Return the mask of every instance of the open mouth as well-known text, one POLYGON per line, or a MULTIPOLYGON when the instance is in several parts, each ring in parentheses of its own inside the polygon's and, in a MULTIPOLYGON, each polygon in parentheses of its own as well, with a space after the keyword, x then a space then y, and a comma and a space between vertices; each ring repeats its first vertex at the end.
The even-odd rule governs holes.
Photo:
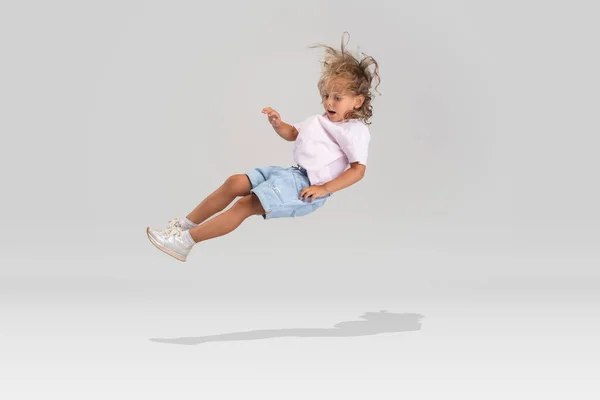
POLYGON ((331 111, 329 110, 327 111, 330 116, 334 115, 337 113, 335 111, 331 111))

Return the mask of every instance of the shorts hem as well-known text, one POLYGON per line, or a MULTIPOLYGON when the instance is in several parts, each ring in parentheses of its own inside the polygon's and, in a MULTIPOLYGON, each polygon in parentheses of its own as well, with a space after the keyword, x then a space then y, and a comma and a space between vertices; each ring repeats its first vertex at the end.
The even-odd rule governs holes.
POLYGON ((259 200, 264 210, 265 210, 265 214, 261 214, 262 218, 266 220, 266 219, 270 219, 270 213, 272 212, 272 208, 264 197, 263 194, 253 188, 250 192, 255 194, 259 200))

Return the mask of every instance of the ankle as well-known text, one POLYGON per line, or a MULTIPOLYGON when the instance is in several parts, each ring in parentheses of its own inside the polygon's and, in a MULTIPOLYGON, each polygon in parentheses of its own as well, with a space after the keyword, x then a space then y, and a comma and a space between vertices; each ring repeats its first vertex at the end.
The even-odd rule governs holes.
POLYGON ((186 217, 184 217, 180 222, 182 227, 186 230, 188 230, 195 227, 199 225, 199 224, 192 221, 186 217))
POLYGON ((196 242, 191 235, 190 231, 189 230, 185 230, 187 231, 183 232, 183 241, 190 246, 192 246, 196 244, 196 242))

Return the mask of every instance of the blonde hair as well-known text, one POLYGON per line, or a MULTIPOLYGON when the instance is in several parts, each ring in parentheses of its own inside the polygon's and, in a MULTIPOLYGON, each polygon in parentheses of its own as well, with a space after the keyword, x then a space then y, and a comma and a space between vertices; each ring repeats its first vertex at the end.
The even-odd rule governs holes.
POLYGON ((326 85, 331 81, 339 79, 345 80, 345 90, 355 96, 364 95, 364 101, 360 108, 349 112, 344 117, 345 120, 350 119, 361 119, 365 124, 370 125, 369 119, 372 117, 373 111, 372 105, 373 95, 371 91, 371 87, 376 77, 378 83, 373 89, 379 93, 377 88, 381 82, 378 63, 371 56, 361 53, 364 57, 360 60, 345 49, 344 42, 344 35, 350 33, 344 32, 342 36, 341 52, 329 46, 321 44, 310 45, 309 48, 324 47, 326 52, 325 57, 320 61, 322 64, 322 72, 317 86, 322 99, 326 85), (369 68, 374 64, 374 70, 370 72, 369 68))

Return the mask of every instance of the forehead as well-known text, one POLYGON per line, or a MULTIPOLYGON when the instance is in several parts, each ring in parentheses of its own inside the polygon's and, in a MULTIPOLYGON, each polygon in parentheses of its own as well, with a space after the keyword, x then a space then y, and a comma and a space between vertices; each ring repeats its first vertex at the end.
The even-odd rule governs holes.
POLYGON ((346 94, 347 82, 347 81, 340 79, 332 79, 324 84, 323 86, 323 90, 329 93, 342 94, 346 94))

